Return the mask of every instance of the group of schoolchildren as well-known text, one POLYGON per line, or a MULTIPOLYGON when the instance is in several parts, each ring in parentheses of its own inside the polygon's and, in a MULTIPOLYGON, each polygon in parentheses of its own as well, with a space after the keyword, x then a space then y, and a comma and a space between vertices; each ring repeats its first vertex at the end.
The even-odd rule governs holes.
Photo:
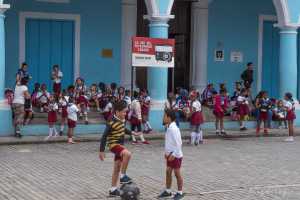
POLYGON ((239 122, 241 132, 247 130, 245 123, 250 117, 254 117, 257 121, 256 136, 260 136, 261 129, 261 125, 264 124, 263 131, 265 136, 267 135, 271 126, 271 121, 275 121, 275 128, 284 128, 289 129, 289 136, 285 141, 293 141, 293 122, 296 118, 294 101, 291 93, 286 93, 283 100, 278 100, 268 97, 268 93, 265 91, 261 91, 253 100, 251 96, 251 88, 243 86, 242 82, 236 82, 234 92, 231 97, 228 93, 226 87, 223 83, 219 85, 219 92, 215 90, 213 84, 208 84, 207 86, 201 94, 195 90, 193 90, 189 93, 187 90, 179 88, 176 96, 170 93, 168 96, 168 100, 166 103, 165 108, 175 110, 177 115, 176 123, 179 127, 179 122, 182 118, 190 121, 191 127, 191 136, 190 143, 197 145, 203 143, 203 133, 201 127, 204 121, 204 118, 202 112, 202 106, 206 106, 212 110, 215 118, 216 135, 227 136, 224 127, 224 117, 226 116, 231 117, 231 119, 239 122))
MULTIPOLYGON (((33 117, 33 108, 38 109, 40 113, 48 113, 49 134, 46 140, 47 140, 54 136, 62 135, 66 123, 69 127, 68 131, 69 143, 74 143, 72 138, 78 117, 84 120, 85 124, 89 124, 88 115, 90 109, 95 108, 96 112, 101 113, 106 121, 112 120, 113 114, 113 103, 124 100, 128 106, 128 110, 126 120, 131 124, 131 129, 142 133, 142 124, 143 126, 143 133, 150 133, 152 128, 148 120, 151 99, 148 95, 147 90, 134 91, 132 96, 130 90, 126 90, 124 87, 119 87, 114 83, 107 85, 103 83, 93 84, 88 88, 82 78, 77 78, 74 85, 70 85, 66 90, 62 90, 62 83, 63 75, 58 65, 54 65, 51 76, 53 83, 52 94, 47 89, 46 84, 35 83, 33 91, 31 95, 31 99, 27 99, 24 106, 25 110, 24 125, 28 125, 33 117), (58 121, 58 115, 60 115, 60 132, 56 130, 55 126, 58 121)), ((6 90, 5 94, 9 102, 11 102, 13 98, 13 90, 6 90)), ((149 144, 141 133, 140 137, 143 144, 149 144)), ((133 144, 138 144, 138 140, 133 136, 132 137, 133 144)))

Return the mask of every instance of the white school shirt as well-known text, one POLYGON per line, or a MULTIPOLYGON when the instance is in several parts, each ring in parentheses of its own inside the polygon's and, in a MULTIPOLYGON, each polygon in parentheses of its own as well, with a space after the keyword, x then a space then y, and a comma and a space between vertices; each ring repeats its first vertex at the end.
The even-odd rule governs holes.
POLYGON ((74 104, 70 104, 67 109, 68 117, 68 119, 75 121, 79 120, 77 118, 77 114, 79 111, 78 107, 74 104))
POLYGON ((182 142, 180 130, 177 126, 175 122, 172 122, 167 129, 165 136, 165 153, 166 155, 170 155, 170 154, 177 158, 181 158, 183 157, 182 146, 182 142))
POLYGON ((288 111, 292 110, 294 106, 293 106, 292 102, 284 100, 283 103, 284 107, 286 107, 288 111))
POLYGON ((240 104, 241 103, 249 104, 248 99, 247 97, 242 96, 238 96, 237 100, 240 104))
MULTIPOLYGON (((64 74, 60 71, 58 71, 58 76, 53 79, 54 82, 58 84, 61 83, 63 75, 64 74)), ((55 74, 54 70, 52 73, 53 77, 55 74)))
POLYGON ((113 106, 111 102, 108 102, 103 111, 104 112, 110 112, 113 108, 113 106))
POLYGON ((199 112, 203 109, 201 109, 201 104, 198 100, 194 100, 196 101, 193 101, 192 106, 193 110, 195 110, 195 112, 199 112))
POLYGON ((37 98, 38 98, 40 102, 44 103, 48 103, 48 100, 50 96, 50 93, 46 91, 44 92, 41 91, 37 93, 37 98))

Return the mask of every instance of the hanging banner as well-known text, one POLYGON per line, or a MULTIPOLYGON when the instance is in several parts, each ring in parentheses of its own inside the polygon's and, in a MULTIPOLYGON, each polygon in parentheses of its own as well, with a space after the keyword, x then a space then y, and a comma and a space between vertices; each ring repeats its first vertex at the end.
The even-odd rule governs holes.
POLYGON ((174 68, 175 58, 174 59, 175 53, 175 40, 173 39, 161 39, 141 37, 133 37, 132 42, 132 66, 137 67, 157 67, 170 68, 174 68))

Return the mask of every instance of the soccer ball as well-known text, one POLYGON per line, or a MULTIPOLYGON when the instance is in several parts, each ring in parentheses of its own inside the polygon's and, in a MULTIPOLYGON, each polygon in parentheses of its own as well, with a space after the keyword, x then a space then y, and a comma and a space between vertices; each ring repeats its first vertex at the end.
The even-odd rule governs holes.
POLYGON ((136 184, 132 183, 130 184, 126 184, 122 185, 120 189, 121 191, 121 199, 124 200, 139 200, 140 192, 140 191, 136 184))

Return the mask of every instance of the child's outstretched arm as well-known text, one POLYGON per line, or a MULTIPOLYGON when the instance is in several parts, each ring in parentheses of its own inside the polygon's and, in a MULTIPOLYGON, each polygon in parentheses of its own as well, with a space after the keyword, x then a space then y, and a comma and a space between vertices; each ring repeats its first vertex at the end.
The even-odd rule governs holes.
POLYGON ((105 157, 104 151, 105 151, 106 144, 107 140, 107 136, 111 133, 111 128, 109 124, 108 125, 107 123, 106 128, 101 138, 100 144, 100 148, 99 157, 101 161, 104 161, 105 157))

